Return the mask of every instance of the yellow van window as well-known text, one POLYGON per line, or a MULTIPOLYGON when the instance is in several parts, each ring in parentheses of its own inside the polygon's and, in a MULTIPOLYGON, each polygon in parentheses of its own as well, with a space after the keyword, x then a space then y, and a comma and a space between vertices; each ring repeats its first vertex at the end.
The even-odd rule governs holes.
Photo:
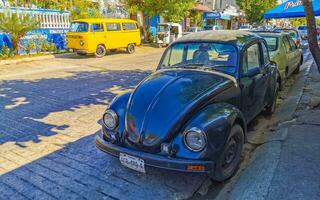
POLYGON ((103 24, 91 24, 91 32, 103 32, 104 31, 103 26, 103 24))
POLYGON ((137 28, 137 27, 135 23, 122 23, 123 29, 124 30, 136 30, 137 28))
POLYGON ((72 24, 71 22, 70 31, 71 32, 87 32, 88 30, 88 24, 84 22, 73 22, 72 24))
POLYGON ((120 31, 121 30, 120 25, 119 23, 108 23, 106 24, 107 28, 107 31, 120 31))

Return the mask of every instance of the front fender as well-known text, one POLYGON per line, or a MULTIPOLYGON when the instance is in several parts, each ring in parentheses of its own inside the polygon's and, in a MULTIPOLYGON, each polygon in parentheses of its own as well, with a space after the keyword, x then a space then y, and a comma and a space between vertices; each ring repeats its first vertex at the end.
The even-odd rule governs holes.
POLYGON ((216 160, 223 150, 226 142, 228 138, 232 127, 235 123, 239 123, 243 128, 246 134, 246 124, 245 119, 241 111, 232 105, 225 103, 217 103, 209 105, 204 108, 195 116, 191 119, 183 129, 177 136, 171 145, 176 149, 176 157, 182 158, 193 159, 210 160, 216 160), (184 132, 194 127, 196 127, 204 131, 207 137, 207 145, 205 149, 201 152, 194 152, 185 147, 184 140, 184 132))
POLYGON ((125 123, 126 107, 128 102, 131 95, 131 92, 129 92, 124 94, 123 94, 115 98, 112 102, 109 107, 109 109, 111 109, 116 112, 119 118, 119 124, 115 131, 116 132, 120 133, 120 134, 124 133, 125 127, 125 123))

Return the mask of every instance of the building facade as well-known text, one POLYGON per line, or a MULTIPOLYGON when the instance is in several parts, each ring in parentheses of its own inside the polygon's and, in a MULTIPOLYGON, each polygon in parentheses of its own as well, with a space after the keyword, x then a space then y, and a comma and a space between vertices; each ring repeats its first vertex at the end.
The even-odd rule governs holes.
POLYGON ((205 29, 211 29, 216 27, 224 29, 237 29, 239 26, 238 20, 237 20, 240 14, 240 10, 236 3, 236 0, 201 0, 198 2, 209 8, 213 11, 204 13, 203 18, 203 22, 205 29))

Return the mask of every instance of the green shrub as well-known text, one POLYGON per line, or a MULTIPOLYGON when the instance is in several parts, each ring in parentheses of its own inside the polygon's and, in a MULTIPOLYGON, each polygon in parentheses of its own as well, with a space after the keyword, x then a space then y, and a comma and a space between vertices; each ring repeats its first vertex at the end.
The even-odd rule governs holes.
POLYGON ((36 49, 36 45, 33 39, 29 39, 31 40, 28 40, 26 47, 25 45, 25 50, 28 55, 30 55, 31 51, 32 50, 36 49))
POLYGON ((10 57, 14 55, 13 54, 10 48, 9 48, 5 45, 3 45, 0 52, 0 58, 5 59, 10 57))

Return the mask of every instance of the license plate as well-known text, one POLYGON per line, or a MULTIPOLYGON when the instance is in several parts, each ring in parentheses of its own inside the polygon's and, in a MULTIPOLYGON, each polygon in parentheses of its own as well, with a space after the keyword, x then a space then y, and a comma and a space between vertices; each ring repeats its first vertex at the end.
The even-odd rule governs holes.
POLYGON ((120 155, 119 159, 122 165, 126 166, 127 167, 136 171, 143 172, 141 173, 146 173, 145 168, 144 160, 139 158, 122 153, 120 153, 120 155))

